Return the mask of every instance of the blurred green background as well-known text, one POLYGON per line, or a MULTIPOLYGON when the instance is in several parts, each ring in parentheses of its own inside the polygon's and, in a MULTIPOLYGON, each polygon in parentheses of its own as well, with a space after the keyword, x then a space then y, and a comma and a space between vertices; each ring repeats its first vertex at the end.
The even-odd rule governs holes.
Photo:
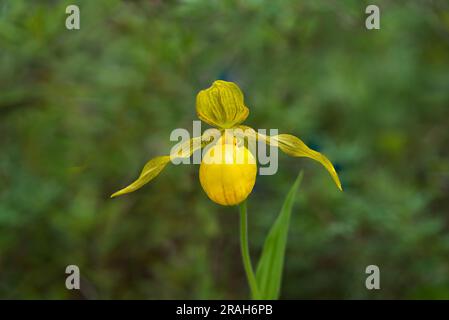
POLYGON ((278 128, 281 132, 295 134, 334 161, 346 192, 339 192, 323 167, 313 161, 280 155, 279 172, 274 176, 259 176, 248 204, 251 252, 255 264, 266 236, 297 173, 304 168, 305 175, 292 216, 281 298, 429 298, 449 298, 449 7, 447 1, 327 1, 323 0, 273 1, 252 0, 242 1, 46 1, 0 0, 0 298, 145 299, 241 299, 249 296, 240 256, 237 208, 217 206, 207 199, 198 181, 198 165, 169 166, 158 178, 137 192, 111 200, 108 196, 133 180, 150 157, 167 154, 174 144, 168 140, 172 128, 191 128, 195 115, 195 94, 218 78, 236 82, 241 86, 251 113, 246 123, 256 128, 278 128), (381 30, 368 31, 365 27, 365 6, 374 3, 381 8, 381 30), (381 267, 381 290, 368 291, 365 287, 365 267, 373 263, 381 267), (69 32, 65 27, 65 7, 70 4, 80 5, 81 30, 69 32), (65 289, 65 267, 71 263, 81 267, 81 291, 65 289))

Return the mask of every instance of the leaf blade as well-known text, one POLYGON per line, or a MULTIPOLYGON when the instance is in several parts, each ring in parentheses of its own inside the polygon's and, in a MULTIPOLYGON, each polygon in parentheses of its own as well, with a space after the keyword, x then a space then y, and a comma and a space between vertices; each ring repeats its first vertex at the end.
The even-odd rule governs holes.
POLYGON ((265 241, 261 257, 257 266, 256 277, 260 294, 260 299, 278 299, 280 291, 284 261, 285 252, 288 234, 291 212, 295 198, 296 193, 303 177, 303 172, 301 171, 288 193, 285 199, 281 210, 276 220, 272 226, 265 241))

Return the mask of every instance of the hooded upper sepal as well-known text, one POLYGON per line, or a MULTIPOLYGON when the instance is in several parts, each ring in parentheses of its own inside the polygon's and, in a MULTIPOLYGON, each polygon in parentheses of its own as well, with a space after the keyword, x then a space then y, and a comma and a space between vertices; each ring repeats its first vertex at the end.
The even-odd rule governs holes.
POLYGON ((243 122, 249 116, 249 109, 245 106, 243 94, 239 87, 235 83, 219 80, 217 80, 208 88, 199 92, 197 96, 196 105, 196 109, 199 119, 215 127, 222 128, 231 128, 243 122))

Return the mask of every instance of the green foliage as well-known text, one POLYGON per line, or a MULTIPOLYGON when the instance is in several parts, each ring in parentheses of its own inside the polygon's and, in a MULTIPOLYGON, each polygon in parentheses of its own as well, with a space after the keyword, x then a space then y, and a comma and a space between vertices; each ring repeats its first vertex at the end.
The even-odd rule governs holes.
POLYGON ((258 299, 278 299, 279 297, 284 263, 284 259, 287 242, 290 220, 291 213, 297 191, 303 177, 303 173, 301 172, 292 186, 285 199, 280 212, 276 220, 272 226, 265 241, 260 259, 257 267, 256 276, 259 293, 258 299))
POLYGON ((0 3, 0 298, 151 298, 247 298, 245 275, 241 263, 236 210, 211 204, 198 182, 198 165, 170 165, 149 184, 132 194, 110 200, 109 195, 136 179, 143 165, 152 157, 168 154, 173 143, 168 140, 172 128, 192 128, 196 93, 219 78, 237 82, 245 94, 245 104, 251 109, 247 124, 255 128, 278 128, 280 133, 293 133, 334 162, 345 191, 340 193, 320 164, 279 154, 279 170, 275 176, 259 176, 249 200, 249 227, 253 258, 260 254, 267 233, 296 172, 304 168, 304 177, 298 197, 302 205, 292 211, 281 298, 345 298, 350 299, 449 298, 449 127, 449 26, 447 1, 376 1, 381 10, 381 30, 369 31, 364 28, 365 7, 372 2, 356 0, 226 1, 13 0, 0 3), (82 277, 81 291, 66 291, 64 270, 69 263, 79 265, 82 277), (81 30, 69 32, 65 27, 65 6, 78 3, 81 11, 81 30), (372 263, 380 266, 381 290, 365 290, 365 268, 372 263))

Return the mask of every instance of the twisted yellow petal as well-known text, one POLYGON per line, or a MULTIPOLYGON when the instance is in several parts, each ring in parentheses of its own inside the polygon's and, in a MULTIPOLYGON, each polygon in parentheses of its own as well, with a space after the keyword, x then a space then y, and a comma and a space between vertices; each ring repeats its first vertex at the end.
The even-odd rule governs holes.
POLYGON ((174 148, 169 156, 161 156, 154 158, 147 162, 141 172, 140 176, 132 183, 126 187, 118 191, 111 195, 111 198, 135 191, 155 178, 165 167, 169 162, 175 158, 184 158, 189 157, 198 149, 203 146, 207 145, 210 141, 202 141, 202 137, 196 137, 189 140, 174 148))
POLYGON ((149 182, 157 176, 165 167, 170 160, 170 156, 161 156, 154 158, 147 162, 142 171, 139 177, 133 183, 111 195, 111 198, 132 192, 140 188, 144 185, 149 182))
POLYGON ((269 140, 274 140, 277 142, 280 149, 287 154, 294 157, 308 157, 315 160, 319 162, 324 166, 331 176, 338 188, 342 191, 341 183, 337 174, 332 164, 328 158, 322 154, 309 148, 304 142, 295 136, 287 134, 282 134, 274 136, 269 140))
POLYGON ((315 160, 319 162, 324 166, 331 176, 338 188, 342 191, 342 188, 340 180, 332 164, 328 158, 322 154, 316 151, 309 148, 302 140, 295 136, 287 134, 281 134, 272 136, 268 136, 258 133, 253 129, 247 126, 242 125, 237 127, 243 130, 247 136, 254 136, 258 139, 263 141, 268 144, 279 147, 283 152, 291 156, 296 157, 307 157, 315 160))
POLYGON ((234 83, 220 80, 213 82, 212 86, 199 92, 197 96, 196 109, 199 119, 215 127, 222 128, 231 128, 243 122, 249 116, 249 109, 244 104, 244 99, 243 94, 239 87, 234 83))
POLYGON ((172 161, 175 158, 185 158, 189 157, 198 149, 205 145, 207 145, 208 141, 202 141, 205 137, 205 135, 197 137, 188 140, 176 146, 172 149, 170 155, 172 161))

